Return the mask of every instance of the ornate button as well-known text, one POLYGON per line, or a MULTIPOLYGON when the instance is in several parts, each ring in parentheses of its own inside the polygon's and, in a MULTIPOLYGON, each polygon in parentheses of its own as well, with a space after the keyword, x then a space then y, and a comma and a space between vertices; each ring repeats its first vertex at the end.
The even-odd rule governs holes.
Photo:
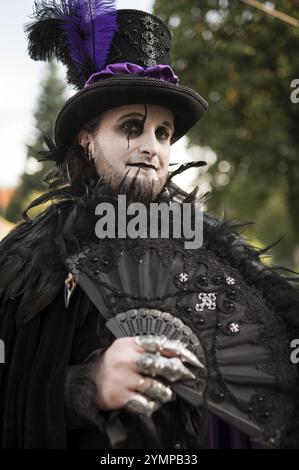
POLYGON ((195 307, 196 311, 203 311, 205 307, 206 308, 210 310, 215 310, 216 308, 216 293, 208 293, 202 292, 198 294, 198 298, 200 301, 200 303, 197 303, 195 307))
POLYGON ((184 272, 185 273, 180 273, 178 276, 178 280, 179 278, 180 282, 184 283, 188 281, 189 279, 189 278, 188 274, 184 272))
POLYGON ((236 281, 235 280, 233 277, 228 276, 227 278, 226 276, 226 283, 229 285, 234 285, 236 281))
POLYGON ((234 322, 230 323, 227 327, 227 332, 232 335, 235 335, 239 333, 240 331, 240 326, 237 322, 234 322))
POLYGON ((189 275, 185 272, 182 272, 175 276, 174 281, 175 286, 182 290, 186 290, 187 288, 188 283, 189 279, 189 275))

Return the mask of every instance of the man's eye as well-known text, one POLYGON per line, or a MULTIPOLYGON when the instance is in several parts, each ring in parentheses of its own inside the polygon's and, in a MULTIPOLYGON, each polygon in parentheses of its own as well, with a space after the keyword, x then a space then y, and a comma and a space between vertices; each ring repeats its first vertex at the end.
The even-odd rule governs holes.
POLYGON ((137 121, 127 121, 120 127, 126 132, 132 134, 136 134, 141 133, 141 126, 139 122, 137 121))
POLYGON ((170 134, 168 130, 166 128, 162 127, 157 130, 157 137, 160 139, 164 140, 168 140, 170 136, 170 134))

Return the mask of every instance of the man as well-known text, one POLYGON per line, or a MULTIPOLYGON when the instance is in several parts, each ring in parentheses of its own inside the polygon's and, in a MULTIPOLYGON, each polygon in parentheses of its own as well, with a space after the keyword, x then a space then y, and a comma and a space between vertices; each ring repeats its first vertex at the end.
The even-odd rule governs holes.
POLYGON ((288 341, 297 329, 298 294, 284 279, 260 264, 258 254, 226 226, 205 216, 203 249, 183 250, 180 240, 97 240, 94 233, 96 207, 99 202, 116 199, 119 194, 125 194, 130 202, 164 201, 170 204, 175 200, 194 202, 194 194, 187 196, 173 186, 168 170, 170 145, 181 137, 201 118, 207 104, 195 91, 180 85, 170 65, 170 35, 164 24, 152 15, 133 10, 115 11, 113 2, 83 1, 56 4, 37 3, 34 22, 27 27, 30 56, 37 60, 57 57, 68 67, 68 80, 81 89, 62 108, 55 124, 55 145, 48 139, 49 151, 44 157, 56 161, 57 168, 47 177, 52 191, 32 203, 29 208, 52 199, 55 203, 34 220, 27 219, 2 242, 1 249, 1 293, 2 311, 0 335, 6 346, 6 364, 0 368, 1 406, 1 442, 3 448, 189 448, 229 447, 250 445, 246 435, 253 437, 263 446, 295 446, 293 427, 295 372, 289 361, 288 341), (165 324, 174 337, 158 334, 165 324), (115 339, 121 326, 128 333, 115 339))

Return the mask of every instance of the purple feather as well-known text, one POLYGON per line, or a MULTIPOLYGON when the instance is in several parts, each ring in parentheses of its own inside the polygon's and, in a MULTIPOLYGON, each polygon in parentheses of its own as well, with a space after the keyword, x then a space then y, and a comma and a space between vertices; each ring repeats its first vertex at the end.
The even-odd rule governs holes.
POLYGON ((106 62, 117 26, 117 20, 116 9, 114 0, 61 0, 61 15, 62 22, 61 27, 65 36, 69 55, 75 67, 80 69, 85 66, 87 62, 91 64, 91 72, 99 71, 105 66, 106 62))

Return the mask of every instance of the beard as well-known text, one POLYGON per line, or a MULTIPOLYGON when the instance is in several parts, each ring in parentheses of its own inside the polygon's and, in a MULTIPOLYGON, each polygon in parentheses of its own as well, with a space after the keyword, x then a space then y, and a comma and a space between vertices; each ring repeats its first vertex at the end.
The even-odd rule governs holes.
POLYGON ((115 195, 120 195, 118 194, 126 195, 128 202, 140 202, 146 204, 154 201, 163 188, 164 184, 159 183, 158 181, 151 178, 138 178, 137 172, 134 177, 132 176, 128 177, 128 175, 122 178, 117 178, 115 175, 106 180, 103 178, 104 181, 110 191, 115 195))
POLYGON ((128 202, 139 202, 147 204, 155 200, 164 188, 166 181, 166 177, 162 179, 156 179, 148 177, 144 178, 138 177, 140 170, 139 168, 134 176, 130 174, 130 167, 124 175, 119 171, 118 171, 107 162, 103 163, 97 167, 97 171, 102 181, 108 189, 109 193, 114 196, 121 195, 126 195, 128 202))

